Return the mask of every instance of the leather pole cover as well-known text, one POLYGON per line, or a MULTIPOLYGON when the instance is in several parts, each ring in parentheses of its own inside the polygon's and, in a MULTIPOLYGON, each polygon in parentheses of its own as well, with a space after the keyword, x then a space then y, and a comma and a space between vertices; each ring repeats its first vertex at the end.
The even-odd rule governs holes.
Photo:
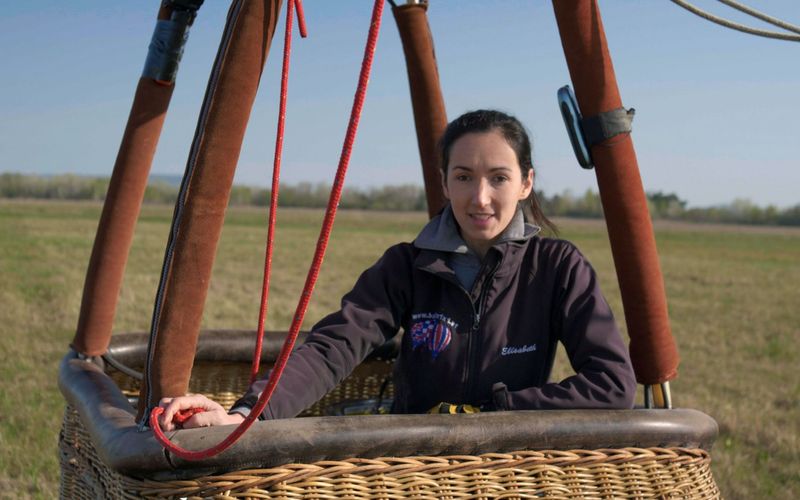
POLYGON ((425 186, 429 217, 436 215, 444 206, 446 202, 442 186, 440 172, 440 156, 437 144, 447 125, 446 112, 441 90, 432 37, 426 14, 427 6, 423 4, 407 4, 393 8, 393 12, 400 34, 405 56, 416 130, 425 186))
MULTIPOLYGON (((106 352, 110 341, 117 302, 136 223, 140 210, 152 162, 174 88, 174 84, 157 83, 151 79, 140 78, 131 110, 110 181, 87 272, 76 334, 71 344, 76 351, 88 356, 98 356, 106 352)), ((161 5, 157 16, 159 20, 169 19, 174 9, 161 5)))
MULTIPOLYGON (((656 248, 655 239, 632 140, 627 132, 595 145, 591 149, 624 307, 630 340, 630 351, 638 382, 645 384, 657 384, 676 378, 679 359, 676 346, 670 330, 665 291, 656 248)), ((554 0, 553 5, 570 74, 582 114, 589 117, 621 107, 622 103, 596 0, 554 0)))
MULTIPOLYGON (((218 56, 223 58, 217 79, 216 90, 208 103, 206 127, 198 132, 195 169, 188 186, 188 194, 180 226, 175 241, 175 250, 168 273, 161 314, 158 320, 158 342, 153 348, 151 402, 163 397, 184 395, 187 391, 205 302, 218 242, 228 202, 234 174, 247 124, 280 10, 281 0, 243 1, 226 53, 218 56)), ((147 387, 143 383, 140 398, 145 399, 147 387)))
POLYGON ((161 85, 150 79, 142 78, 139 82, 109 185, 87 272, 76 333, 71 346, 79 352, 91 356, 101 355, 106 351, 110 341, 117 302, 137 219, 139 214, 151 166, 173 90, 175 85, 161 85))

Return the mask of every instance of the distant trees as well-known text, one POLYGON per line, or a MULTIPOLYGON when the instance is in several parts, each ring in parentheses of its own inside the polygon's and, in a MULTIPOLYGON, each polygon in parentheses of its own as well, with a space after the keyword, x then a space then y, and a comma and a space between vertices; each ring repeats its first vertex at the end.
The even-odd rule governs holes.
POLYGON ((427 204, 424 189, 418 185, 406 184, 394 186, 385 186, 377 188, 371 188, 365 191, 357 189, 349 189, 344 191, 340 207, 345 208, 357 208, 392 211, 423 211, 427 209, 427 204))
POLYGON ((48 177, 31 176, 18 173, 2 173, 0 177, 0 198, 27 198, 81 200, 103 200, 108 187, 108 179, 83 177, 70 174, 48 177))
POLYGON ((787 209, 781 210, 772 205, 763 208, 758 206, 746 199, 736 199, 731 204, 702 208, 691 208, 682 213, 680 218, 687 221, 725 223, 736 223, 758 225, 800 225, 800 204, 794 206, 787 209))
POLYGON ((666 194, 659 191, 658 192, 648 193, 647 196, 648 208, 653 218, 679 218, 685 211, 687 202, 679 198, 676 194, 672 193, 666 194))
POLYGON ((542 205, 543 212, 548 215, 573 217, 592 218, 601 218, 603 214, 602 206, 600 198, 598 194, 590 190, 585 191, 582 195, 575 195, 570 190, 566 190, 562 194, 558 194, 548 197, 545 193, 538 191, 537 196, 542 205))
MULTIPOLYGON (((687 202, 673 193, 658 192, 647 193, 647 202, 651 217, 656 218, 702 222, 800 226, 800 203, 784 210, 774 206, 760 207, 745 199, 735 199, 731 204, 701 208, 687 208, 687 202)), ((85 200, 103 200, 108 187, 109 179, 66 175, 42 177, 17 173, 2 173, 0 177, 0 198, 23 198, 85 200)), ((426 209, 426 198, 422 186, 407 184, 367 188, 345 188, 340 204, 340 208, 397 211, 422 211, 426 209)), ((598 193, 588 190, 581 194, 575 194, 568 190, 562 193, 549 196, 542 192, 536 192, 545 213, 550 216, 598 218, 603 216, 602 203, 598 193)), ((330 184, 302 182, 294 185, 281 185, 279 206, 319 208, 327 206, 330 190, 330 184)), ((231 188, 230 205, 269 205, 270 189, 236 185, 231 188)), ((162 180, 154 180, 147 186, 144 199, 146 203, 174 203, 179 186, 162 180)))

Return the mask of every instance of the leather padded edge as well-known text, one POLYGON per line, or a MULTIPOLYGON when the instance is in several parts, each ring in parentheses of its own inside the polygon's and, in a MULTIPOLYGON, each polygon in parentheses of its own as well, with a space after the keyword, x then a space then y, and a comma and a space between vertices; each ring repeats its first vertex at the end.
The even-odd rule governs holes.
MULTIPOLYGON (((526 450, 673 447, 710 449, 719 431, 713 419, 699 411, 687 409, 659 410, 580 410, 524 411, 447 415, 396 415, 300 418, 257 422, 241 440, 224 453, 204 461, 188 462, 165 454, 150 432, 137 432, 133 409, 111 379, 91 363, 79 360, 73 351, 65 356, 60 369, 59 386, 69 404, 77 410, 100 456, 107 466, 124 474, 149 477, 154 479, 183 478, 247 467, 271 467, 294 462, 301 463, 357 457, 368 458, 395 456, 477 454, 526 450)), ((234 429, 231 425, 211 428, 176 431, 169 436, 177 445, 189 449, 203 449, 220 441, 234 429)))

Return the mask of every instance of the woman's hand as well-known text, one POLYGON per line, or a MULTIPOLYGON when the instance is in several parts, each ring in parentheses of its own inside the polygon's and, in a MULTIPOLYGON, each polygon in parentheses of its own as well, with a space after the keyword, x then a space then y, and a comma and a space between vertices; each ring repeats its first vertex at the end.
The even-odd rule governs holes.
POLYGON ((237 413, 229 414, 221 405, 200 394, 170 398, 162 398, 158 405, 165 410, 158 418, 162 431, 171 431, 177 428, 176 424, 173 420, 176 414, 181 410, 201 409, 202 411, 194 414, 182 424, 182 428, 193 428, 220 425, 238 424, 244 420, 243 416, 237 413))

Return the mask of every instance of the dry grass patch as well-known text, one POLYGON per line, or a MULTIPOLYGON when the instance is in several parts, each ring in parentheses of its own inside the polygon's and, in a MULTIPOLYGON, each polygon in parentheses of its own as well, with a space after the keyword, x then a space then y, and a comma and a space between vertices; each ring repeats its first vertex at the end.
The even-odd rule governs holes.
MULTIPOLYGON (((721 434, 713 451, 715 477, 727 498, 792 498, 800 496, 800 372, 797 367, 800 347, 800 231, 674 224, 656 224, 657 237, 669 302, 672 327, 682 358, 679 378, 672 383, 676 406, 699 408, 719 421, 721 434)), ((0 353, 5 361, 0 367, 0 489, 19 497, 53 498, 58 492, 57 436, 64 404, 56 387, 56 368, 74 333, 86 267, 101 207, 95 203, 0 202, 0 353)), ((230 210, 222 236, 203 321, 207 328, 255 328, 261 287, 266 216, 263 210, 240 208, 230 210)), ((334 308, 362 270, 376 260, 391 243, 411 240, 426 219, 424 214, 357 212, 341 211, 337 220, 333 237, 304 327, 309 328, 317 319, 334 308)), ((118 307, 115 331, 147 330, 172 210, 166 206, 146 206, 138 226, 118 307)), ((321 210, 284 210, 279 213, 268 329, 287 329, 304 281, 322 219, 321 210)), ((575 242, 594 264, 611 306, 623 323, 621 302, 604 225, 597 221, 559 220, 562 236, 575 242)), ((556 376, 565 376, 569 369, 561 356, 556 376)))

